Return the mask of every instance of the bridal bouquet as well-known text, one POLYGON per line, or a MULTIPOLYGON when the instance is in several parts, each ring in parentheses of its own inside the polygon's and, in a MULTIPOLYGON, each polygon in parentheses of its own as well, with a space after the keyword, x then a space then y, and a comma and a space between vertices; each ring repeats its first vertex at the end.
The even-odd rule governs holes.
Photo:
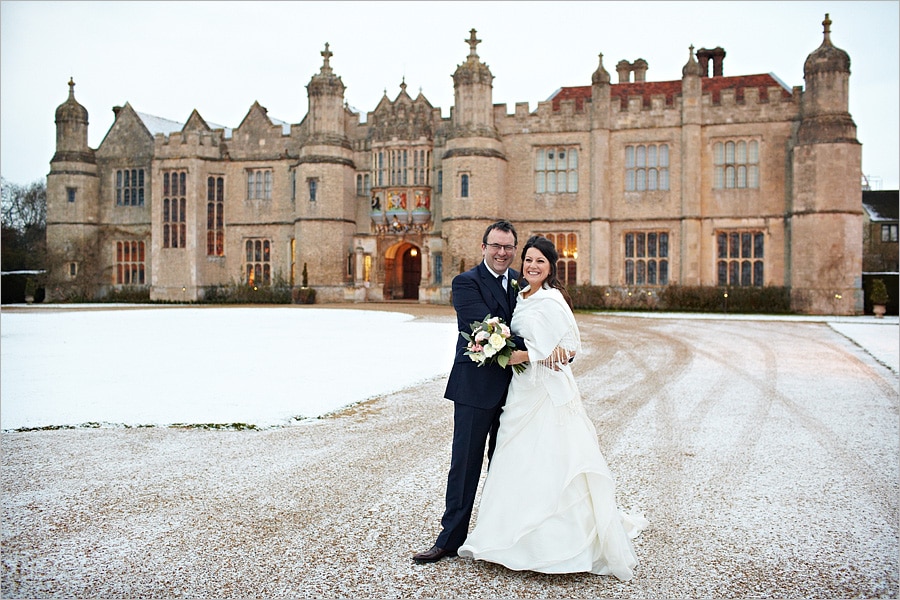
MULTIPOLYGON (((512 351, 516 349, 510 329, 500 317, 492 317, 489 313, 482 321, 471 323, 471 333, 459 332, 468 343, 465 354, 480 366, 495 362, 504 368, 508 365, 512 351)), ((512 366, 517 373, 522 373, 527 367, 520 363, 512 366)))

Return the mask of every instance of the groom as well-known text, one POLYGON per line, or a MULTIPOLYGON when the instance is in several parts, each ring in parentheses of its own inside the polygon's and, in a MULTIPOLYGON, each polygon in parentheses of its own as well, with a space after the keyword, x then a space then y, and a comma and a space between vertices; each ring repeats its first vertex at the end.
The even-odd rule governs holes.
MULTIPOLYGON (((504 369, 494 363, 480 367, 465 354, 467 341, 458 335, 456 353, 444 397, 454 402, 454 427, 450 468, 447 480, 445 511, 441 520, 442 530, 432 548, 413 555, 413 561, 420 564, 434 562, 446 557, 454 557, 467 536, 487 441, 489 462, 495 448, 499 419, 512 375, 512 368, 504 369)), ((458 330, 468 332, 472 323, 481 321, 488 315, 500 317, 509 325, 515 305, 517 293, 512 282, 518 279, 519 274, 509 268, 515 257, 517 242, 516 229, 508 221, 500 220, 487 227, 481 246, 484 260, 475 267, 455 277, 452 282, 452 301, 457 314, 458 330)), ((515 335, 516 346, 524 348, 522 339, 515 335)))

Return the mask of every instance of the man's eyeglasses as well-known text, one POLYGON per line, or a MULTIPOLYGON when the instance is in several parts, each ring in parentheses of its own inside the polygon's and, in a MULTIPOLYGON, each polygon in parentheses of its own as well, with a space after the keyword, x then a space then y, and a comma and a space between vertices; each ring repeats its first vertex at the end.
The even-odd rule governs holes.
POLYGON ((494 243, 486 244, 486 246, 494 250, 492 251, 499 252, 501 249, 507 252, 512 252, 516 249, 516 245, 502 245, 494 243))

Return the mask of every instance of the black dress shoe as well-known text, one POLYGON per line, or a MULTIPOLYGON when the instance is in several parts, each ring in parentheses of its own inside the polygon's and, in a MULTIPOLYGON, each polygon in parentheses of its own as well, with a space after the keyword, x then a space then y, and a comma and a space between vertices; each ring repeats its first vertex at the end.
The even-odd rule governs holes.
POLYGON ((435 562, 446 557, 457 557, 457 550, 447 550, 436 545, 426 551, 418 553, 413 556, 413 561, 419 564, 430 563, 435 562))

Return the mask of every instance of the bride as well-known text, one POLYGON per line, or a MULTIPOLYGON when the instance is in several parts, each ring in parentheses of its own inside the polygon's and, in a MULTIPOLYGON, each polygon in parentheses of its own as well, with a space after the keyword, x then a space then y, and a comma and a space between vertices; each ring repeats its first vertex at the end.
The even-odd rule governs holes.
POLYGON ((528 285, 520 291, 510 328, 524 339, 527 350, 515 350, 509 364, 529 362, 529 368, 521 374, 514 374, 500 422, 496 448, 485 480, 476 526, 459 549, 459 556, 497 563, 511 569, 555 573, 589 572, 629 581, 638 562, 631 540, 650 524, 642 515, 629 515, 617 509, 614 480, 599 447, 595 427, 586 414, 569 363, 574 353, 580 350, 580 337, 568 295, 556 276, 558 253, 550 240, 535 235, 524 245, 522 274, 528 285))

